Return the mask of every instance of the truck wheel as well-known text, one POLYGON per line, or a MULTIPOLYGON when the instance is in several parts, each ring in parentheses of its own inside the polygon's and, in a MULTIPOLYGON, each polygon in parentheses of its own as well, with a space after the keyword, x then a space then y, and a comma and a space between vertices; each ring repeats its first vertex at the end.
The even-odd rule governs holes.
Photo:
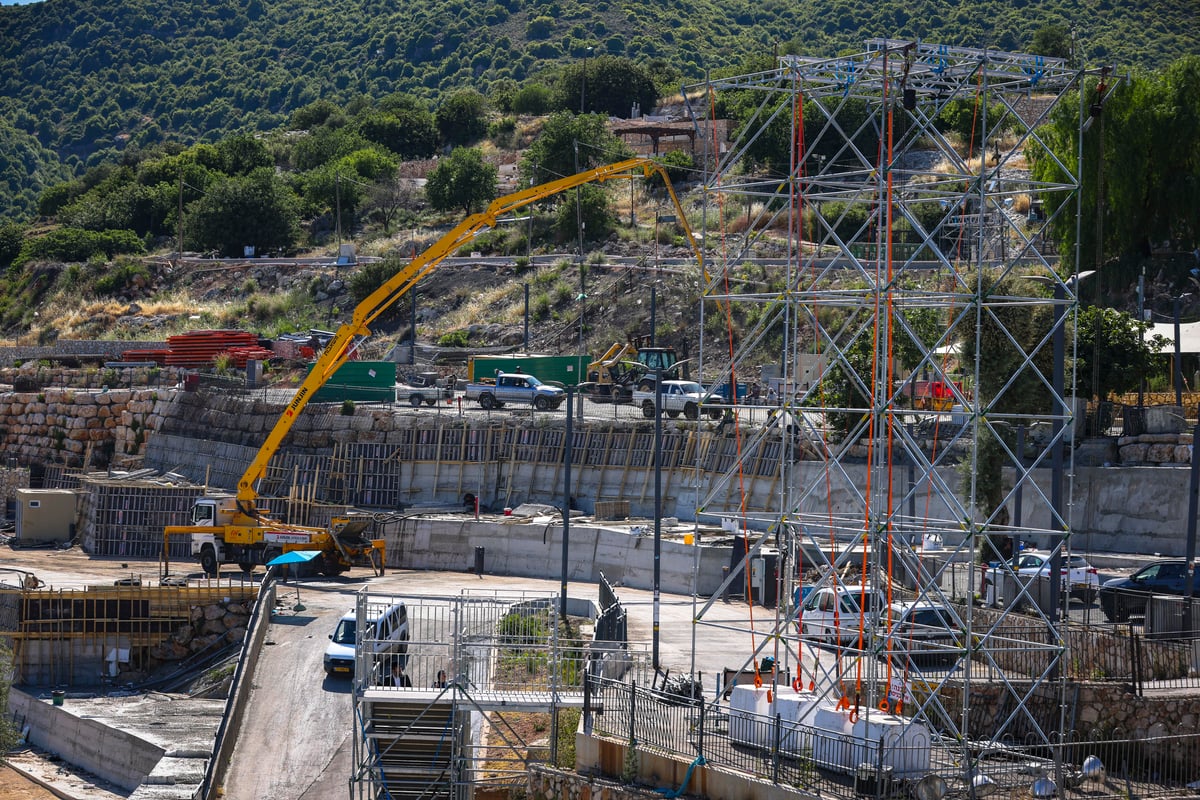
POLYGON ((494 396, 488 393, 480 394, 479 403, 482 408, 486 410, 490 410, 496 407, 496 402, 494 396))
POLYGON ((668 410, 665 412, 667 416, 673 419, 678 418, 681 413, 677 410, 668 410))
POLYGON ((415 394, 410 396, 409 402, 412 407, 417 408, 421 406, 424 401, 421 395, 415 394))
POLYGON ((643 403, 642 408, 643 417, 649 419, 654 418, 655 414, 654 406, 652 401, 647 400, 643 403))
POLYGON ((255 566, 253 562, 239 562, 239 567, 244 574, 249 575, 253 572, 254 566, 255 566))
POLYGON ((720 409, 711 409, 707 412, 710 419, 715 420, 720 420, 723 416, 723 411, 720 409))
POLYGON ((200 555, 200 564, 205 574, 211 577, 217 575, 219 566, 213 545, 206 544, 202 548, 200 555))
POLYGON ((543 411, 547 410, 549 406, 547 398, 540 396, 534 398, 533 406, 536 410, 543 411))
POLYGON ((684 409, 684 416, 690 420, 696 420, 699 416, 699 409, 697 405, 693 403, 688 403, 684 409))

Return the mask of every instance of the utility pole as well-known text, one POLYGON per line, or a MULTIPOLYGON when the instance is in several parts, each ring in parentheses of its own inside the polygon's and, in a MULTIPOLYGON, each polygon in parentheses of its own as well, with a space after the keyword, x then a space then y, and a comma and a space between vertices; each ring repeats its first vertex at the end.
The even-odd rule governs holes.
POLYGON ((183 216, 183 196, 184 182, 183 165, 181 161, 180 165, 177 218, 178 216, 177 247, 177 255, 175 267, 177 268, 181 266, 183 262, 183 231, 184 227, 183 216))
MULTIPOLYGON (((578 299, 579 305, 579 352, 584 353, 586 294, 586 272, 584 260, 584 223, 582 219, 581 202, 581 186, 576 186, 576 202, 579 260, 580 290, 578 299)), ((579 173, 579 140, 573 140, 575 173, 579 173)))

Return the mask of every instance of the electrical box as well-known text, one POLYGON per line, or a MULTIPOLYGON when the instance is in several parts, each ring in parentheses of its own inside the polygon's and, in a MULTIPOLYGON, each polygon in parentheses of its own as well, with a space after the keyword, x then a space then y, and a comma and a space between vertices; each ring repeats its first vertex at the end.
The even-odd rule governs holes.
POLYGON ((22 545, 68 542, 74 538, 75 530, 77 495, 74 491, 51 489, 16 489, 17 506, 16 511, 15 544, 22 545))

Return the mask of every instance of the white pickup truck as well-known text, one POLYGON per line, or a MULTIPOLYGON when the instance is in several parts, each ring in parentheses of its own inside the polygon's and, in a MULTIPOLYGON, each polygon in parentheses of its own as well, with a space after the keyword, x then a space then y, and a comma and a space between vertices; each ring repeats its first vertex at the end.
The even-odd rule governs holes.
MULTIPOLYGON (((694 381, 668 380, 662 383, 662 404, 664 413, 671 418, 677 418, 681 413, 686 418, 692 420, 698 419, 702 410, 713 419, 720 419, 724 411, 720 408, 703 408, 705 402, 719 402, 719 398, 709 395, 700 384, 694 381)), ((656 393, 654 389, 647 390, 634 390, 632 398, 634 406, 640 406, 644 417, 652 419, 655 415, 655 401, 656 393)))
POLYGON ((540 411, 558 409, 565 400, 566 394, 562 388, 545 384, 534 376, 514 373, 499 373, 494 383, 468 383, 465 388, 466 400, 475 400, 485 409, 499 408, 508 403, 516 403, 527 404, 540 411))
POLYGON ((440 401, 447 401, 454 398, 454 390, 443 381, 439 379, 436 373, 420 373, 409 377, 405 380, 395 385, 395 403, 407 403, 415 408, 423 405, 434 406, 440 401))

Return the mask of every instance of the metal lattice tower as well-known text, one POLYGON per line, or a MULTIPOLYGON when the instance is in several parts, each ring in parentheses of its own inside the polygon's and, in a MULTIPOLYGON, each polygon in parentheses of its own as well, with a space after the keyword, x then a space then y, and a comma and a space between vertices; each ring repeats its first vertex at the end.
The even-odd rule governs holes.
MULTIPOLYGON (((1065 366, 1073 350, 1068 323, 1076 310, 1078 275, 1060 277, 1061 259, 1048 242, 1048 226, 1060 215, 1077 220, 1081 157, 1064 160, 1055 156, 1039 127, 1077 91, 1081 129, 1086 121, 1083 83, 1089 74, 1057 58, 873 38, 859 54, 835 58, 781 57, 774 69, 683 87, 694 126, 705 143, 704 241, 718 253, 706 266, 704 365, 724 371, 716 381, 741 380, 767 348, 777 360, 781 391, 775 423, 741 435, 741 464, 773 437, 794 453, 782 461, 777 508, 747 508, 731 522, 745 532, 750 556, 726 585, 748 584, 753 556, 776 551, 781 579, 776 614, 752 633, 747 665, 768 654, 829 695, 851 694, 866 714, 877 713, 898 676, 879 658, 834 657, 798 631, 791 587, 867 582, 892 596, 893 589, 949 607, 975 653, 956 670, 925 676, 929 691, 909 701, 906 713, 952 741, 986 740, 1053 745, 1064 720, 1037 710, 1032 698, 1061 693, 1065 641, 1058 622, 1065 604, 1054 580, 1048 602, 1032 604, 1033 587, 1018 583, 1003 606, 984 616, 968 599, 982 591, 976 559, 997 560, 1000 535, 1030 539, 1051 552, 1053 575, 1072 547, 1066 471, 1075 407, 1065 366), (755 109, 742 130, 720 146, 706 136, 723 101, 755 109), (985 729, 970 713, 969 694, 984 685, 999 695, 985 729), (970 136, 960 138, 939 130, 934 121, 953 111, 970 115, 970 136), (938 382, 948 393, 931 407, 915 408, 917 379, 927 390, 938 382), (1004 475, 999 505, 986 497, 988 470, 1004 475), (1033 163, 1054 164, 1060 181, 1035 180, 1033 163), (947 545, 934 560, 924 546, 939 541, 947 545), (998 381, 986 367, 1012 365, 998 381), (1015 444, 1037 438, 1036 454, 1015 444), (1013 672, 1016 656, 1035 667, 1013 672), (1015 614, 1017 605, 1035 605, 1031 614, 1015 614)), ((703 494, 699 510, 740 480, 737 464, 703 494)), ((696 625, 728 626, 715 602, 697 608, 696 625)), ((853 657, 879 647, 867 639, 843 649, 853 657)), ((961 760, 968 781, 975 764, 966 751, 961 760)), ((887 626, 883 610, 874 626, 887 626)))

